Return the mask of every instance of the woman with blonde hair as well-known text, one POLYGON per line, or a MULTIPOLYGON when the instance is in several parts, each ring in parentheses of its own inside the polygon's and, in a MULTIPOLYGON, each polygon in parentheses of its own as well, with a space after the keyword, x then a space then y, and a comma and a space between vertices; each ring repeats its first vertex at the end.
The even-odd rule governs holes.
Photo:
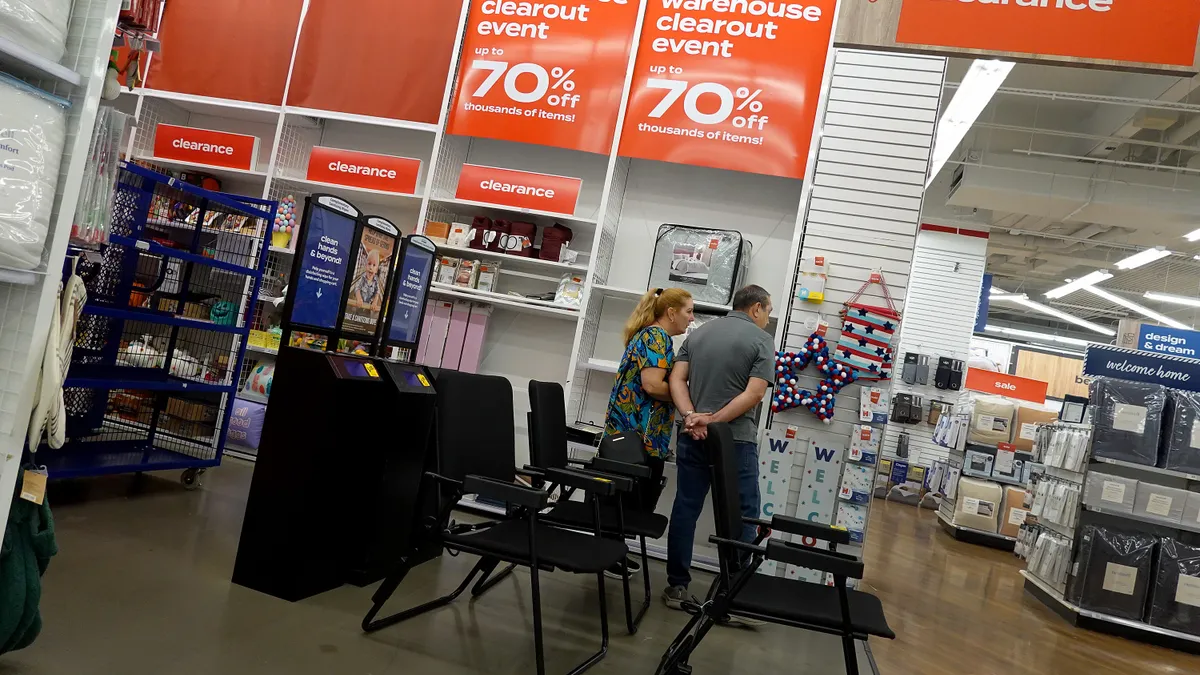
MULTIPOLYGON (((683 334, 693 320, 693 301, 690 292, 677 288, 649 290, 640 300, 624 326, 623 337, 626 345, 607 410, 604 435, 634 434, 642 440, 646 463, 652 473, 642 493, 654 495, 640 503, 641 509, 653 511, 658 491, 653 487, 660 484, 670 444, 674 413, 667 379, 675 359, 671 337, 683 334)), ((638 567, 631 558, 631 573, 638 567)))

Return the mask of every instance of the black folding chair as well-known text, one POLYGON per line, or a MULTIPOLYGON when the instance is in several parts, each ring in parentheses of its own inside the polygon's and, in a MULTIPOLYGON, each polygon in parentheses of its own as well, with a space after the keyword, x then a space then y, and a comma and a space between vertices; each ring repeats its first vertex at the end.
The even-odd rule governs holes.
MULTIPOLYGON (((650 468, 643 463, 630 463, 601 455, 585 464, 571 462, 568 454, 565 407, 563 389, 558 383, 530 381, 528 390, 530 401, 530 443, 532 468, 543 470, 554 468, 563 469, 576 464, 609 479, 619 476, 630 480, 630 489, 623 492, 635 497, 634 503, 643 504, 639 490, 647 488, 642 483, 650 477, 650 468)), ((651 603, 652 596, 646 538, 662 538, 668 526, 668 517, 650 511, 625 507, 619 494, 600 506, 601 530, 605 535, 619 538, 623 541, 632 536, 640 540, 642 571, 645 595, 643 603, 635 618, 633 613, 628 569, 622 564, 627 629, 630 635, 635 634, 651 603)), ((541 516, 544 522, 575 529, 591 529, 593 504, 560 498, 552 510, 541 516)))
MULTIPOLYGON (((437 538, 446 550, 479 555, 479 561, 454 592, 424 604, 380 619, 375 617, 417 561, 417 551, 425 542, 414 543, 412 552, 401 560, 372 597, 373 605, 361 624, 364 632, 373 632, 453 602, 480 573, 471 595, 480 596, 509 574, 515 565, 530 568, 537 675, 545 674, 539 573, 557 570, 597 576, 602 643, 600 650, 570 671, 569 675, 581 673, 604 658, 609 640, 603 570, 622 562, 629 551, 623 540, 600 537, 599 502, 594 505, 589 535, 544 524, 538 512, 547 506, 547 492, 516 484, 513 393, 506 378, 442 371, 437 380, 438 473, 426 473, 426 481, 435 481, 440 496, 436 524, 426 523, 425 536, 437 538), (477 524, 453 523, 450 518, 452 510, 466 493, 507 503, 510 518, 477 524), (500 562, 511 563, 502 572, 492 576, 500 562)), ((617 483, 566 469, 547 469, 546 479, 602 497, 615 494, 617 483)))
POLYGON ((858 558, 835 551, 837 545, 850 543, 848 531, 777 515, 769 521, 743 518, 740 512, 737 454, 730 428, 725 424, 709 425, 705 444, 712 472, 712 487, 716 535, 709 538, 718 548, 720 573, 703 605, 689 607, 695 615, 669 646, 656 673, 660 675, 687 675, 693 671, 687 660, 713 624, 732 614, 842 637, 846 674, 859 674, 854 641, 876 636, 894 640, 895 635, 888 625, 879 599, 868 593, 847 589, 847 578, 862 579, 864 565, 858 558), (765 558, 832 574, 835 585, 829 586, 763 575, 755 572, 765 558), (769 528, 830 543, 828 552, 770 538, 764 546, 739 540, 744 523, 760 526, 760 541, 769 528))

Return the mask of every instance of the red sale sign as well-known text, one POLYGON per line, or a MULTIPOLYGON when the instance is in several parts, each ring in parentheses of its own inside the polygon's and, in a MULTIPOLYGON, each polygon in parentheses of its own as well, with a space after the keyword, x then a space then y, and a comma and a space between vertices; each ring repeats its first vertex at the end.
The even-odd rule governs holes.
POLYGON ((796 178, 804 176, 826 64, 831 47, 837 0, 813 0, 803 3, 782 0, 648 0, 620 146, 622 156, 796 178))
POLYGON ((447 133, 553 146, 604 154, 611 150, 639 8, 639 0, 572 0, 568 3, 503 0, 475 0, 472 5, 467 22, 454 101, 447 133))
POLYGON ((546 174, 525 172, 493 167, 465 164, 461 173, 456 193, 457 199, 497 204, 522 209, 540 210, 570 215, 574 213, 582 185, 581 179, 546 174))
POLYGON ((159 123, 156 128, 153 155, 158 158, 246 170, 253 170, 256 164, 259 139, 253 136, 159 123))
POLYGON ((421 164, 420 160, 408 158, 367 153, 318 146, 313 148, 309 161, 306 179, 312 181, 412 195, 415 191, 421 164))

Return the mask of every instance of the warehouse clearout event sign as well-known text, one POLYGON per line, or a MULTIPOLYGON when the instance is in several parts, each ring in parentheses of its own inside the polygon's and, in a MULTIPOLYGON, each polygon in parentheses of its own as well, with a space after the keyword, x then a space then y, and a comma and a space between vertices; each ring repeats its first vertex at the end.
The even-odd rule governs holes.
POLYGON ((577 0, 565 2, 532 2, 509 0, 475 0, 472 4, 466 28, 452 113, 447 132, 457 135, 475 136, 546 145, 605 154, 611 149, 639 7, 639 0, 577 0))
POLYGON ((804 175, 835 17, 836 0, 815 0, 803 3, 774 0, 648 0, 620 148, 622 156, 797 178, 804 175))

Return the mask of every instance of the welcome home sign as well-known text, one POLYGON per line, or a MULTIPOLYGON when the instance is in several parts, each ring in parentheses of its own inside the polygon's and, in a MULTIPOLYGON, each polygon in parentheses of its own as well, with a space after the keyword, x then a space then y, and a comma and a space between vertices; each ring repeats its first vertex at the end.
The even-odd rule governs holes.
POLYGON ((1111 346, 1089 345, 1083 371, 1088 376, 1103 376, 1165 386, 1170 388, 1200 392, 1200 360, 1124 349, 1111 346))

